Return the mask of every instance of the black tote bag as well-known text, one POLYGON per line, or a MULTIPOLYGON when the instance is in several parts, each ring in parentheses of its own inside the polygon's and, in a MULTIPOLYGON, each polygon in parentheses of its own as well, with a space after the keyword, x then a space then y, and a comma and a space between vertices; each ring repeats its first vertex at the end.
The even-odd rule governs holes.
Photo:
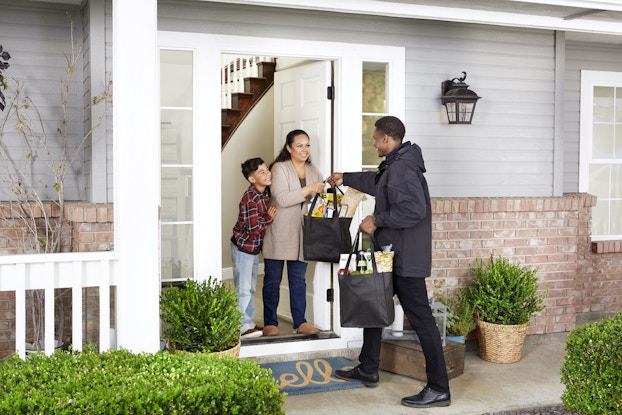
MULTIPOLYGON (((375 328, 387 327, 392 324, 395 314, 393 295, 393 283, 392 272, 378 272, 374 253, 371 257, 372 267, 372 273, 353 275, 349 274, 349 265, 352 255, 348 259, 343 273, 338 276, 340 291, 340 318, 342 327, 375 328)), ((358 232, 352 247, 352 254, 356 252, 359 235, 358 232)), ((375 244, 373 236, 371 242, 371 251, 375 253, 375 244)))
MULTIPOLYGON (((332 218, 310 216, 315 208, 319 194, 316 194, 311 204, 308 214, 303 217, 303 253, 305 261, 315 261, 335 263, 339 262, 341 253, 348 253, 351 248, 351 243, 350 226, 352 218, 346 218, 338 217, 336 208, 332 218)), ((332 188, 333 200, 336 204, 337 198, 337 193, 336 188, 332 188)))

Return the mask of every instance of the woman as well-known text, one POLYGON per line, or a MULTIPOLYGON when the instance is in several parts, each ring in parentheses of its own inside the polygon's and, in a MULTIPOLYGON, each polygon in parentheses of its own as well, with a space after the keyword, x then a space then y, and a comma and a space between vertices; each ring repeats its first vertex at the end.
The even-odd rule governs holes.
POLYGON ((311 199, 315 194, 323 191, 325 185, 322 174, 310 163, 310 140, 308 134, 302 130, 294 130, 288 133, 284 147, 270 167, 272 174, 271 203, 277 207, 279 213, 267 229, 263 243, 264 269, 263 298, 264 306, 264 324, 263 335, 269 336, 278 334, 278 321, 277 312, 283 268, 286 261, 290 295, 290 306, 295 334, 311 334, 320 332, 317 328, 308 323, 305 318, 306 302, 306 287, 305 276, 307 265, 303 257, 303 233, 302 228, 303 216, 311 199))

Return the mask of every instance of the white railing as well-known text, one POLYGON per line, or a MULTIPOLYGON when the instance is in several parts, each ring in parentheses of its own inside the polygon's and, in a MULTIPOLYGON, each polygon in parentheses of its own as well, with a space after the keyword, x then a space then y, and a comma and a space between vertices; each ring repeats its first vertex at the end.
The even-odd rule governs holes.
MULTIPOLYGON (((83 288, 92 287, 99 288, 99 350, 103 351, 115 346, 111 341, 110 328, 110 288, 116 285, 115 280, 117 261, 114 252, 93 252, 91 253, 66 253, 0 256, 0 291, 15 291, 15 352, 24 358, 26 353, 26 298, 28 290, 44 290, 46 300, 54 297, 55 289, 62 288, 71 289, 72 297, 72 336, 73 350, 81 350, 84 339, 83 326, 83 288)), ((55 308, 54 301, 45 301, 44 312, 44 352, 48 355, 53 354, 55 345, 54 322, 55 308)))
POLYGON ((231 95, 234 93, 245 92, 244 79, 250 77, 258 77, 258 64, 262 62, 273 62, 274 58, 250 56, 228 55, 223 55, 222 59, 221 74, 221 108, 226 109, 231 109, 231 95))

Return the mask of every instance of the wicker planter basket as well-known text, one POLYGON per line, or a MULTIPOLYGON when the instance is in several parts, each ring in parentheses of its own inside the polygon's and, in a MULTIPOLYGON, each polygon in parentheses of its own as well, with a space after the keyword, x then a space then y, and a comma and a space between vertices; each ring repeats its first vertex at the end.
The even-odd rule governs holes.
POLYGON ((239 358, 239 354, 241 345, 241 342, 237 342, 239 343, 234 347, 230 349, 224 350, 219 352, 215 352, 213 353, 219 356, 227 356, 232 357, 236 359, 239 358))
POLYGON ((478 336, 480 357, 485 360, 495 363, 513 363, 520 360, 521 354, 529 323, 518 325, 505 325, 488 323, 483 321, 477 320, 477 332, 478 336))
MULTIPOLYGON (((220 357, 225 356, 232 357, 236 359, 239 358, 239 354, 241 345, 241 341, 239 341, 237 345, 232 348, 217 352, 205 353, 207 355, 215 355, 220 357)), ((184 353, 195 354, 194 352, 178 351, 174 346, 168 343, 166 348, 172 353, 184 353)))

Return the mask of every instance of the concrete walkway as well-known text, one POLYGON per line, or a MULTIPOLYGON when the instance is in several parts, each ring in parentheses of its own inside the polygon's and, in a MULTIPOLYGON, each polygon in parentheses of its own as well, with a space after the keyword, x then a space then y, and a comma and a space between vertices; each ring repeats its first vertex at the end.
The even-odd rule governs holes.
POLYGON ((474 347, 466 347, 464 374, 450 380, 452 405, 444 408, 416 409, 403 406, 399 403, 402 397, 418 393, 425 385, 421 381, 383 371, 380 372, 380 385, 375 388, 360 388, 340 391, 291 396, 287 396, 284 408, 287 415, 325 415, 348 414, 382 415, 391 414, 478 415, 516 409, 560 404, 563 386, 560 382, 560 371, 565 353, 565 337, 529 336, 524 348, 521 361, 511 364, 499 364, 487 362, 480 358, 474 347))

